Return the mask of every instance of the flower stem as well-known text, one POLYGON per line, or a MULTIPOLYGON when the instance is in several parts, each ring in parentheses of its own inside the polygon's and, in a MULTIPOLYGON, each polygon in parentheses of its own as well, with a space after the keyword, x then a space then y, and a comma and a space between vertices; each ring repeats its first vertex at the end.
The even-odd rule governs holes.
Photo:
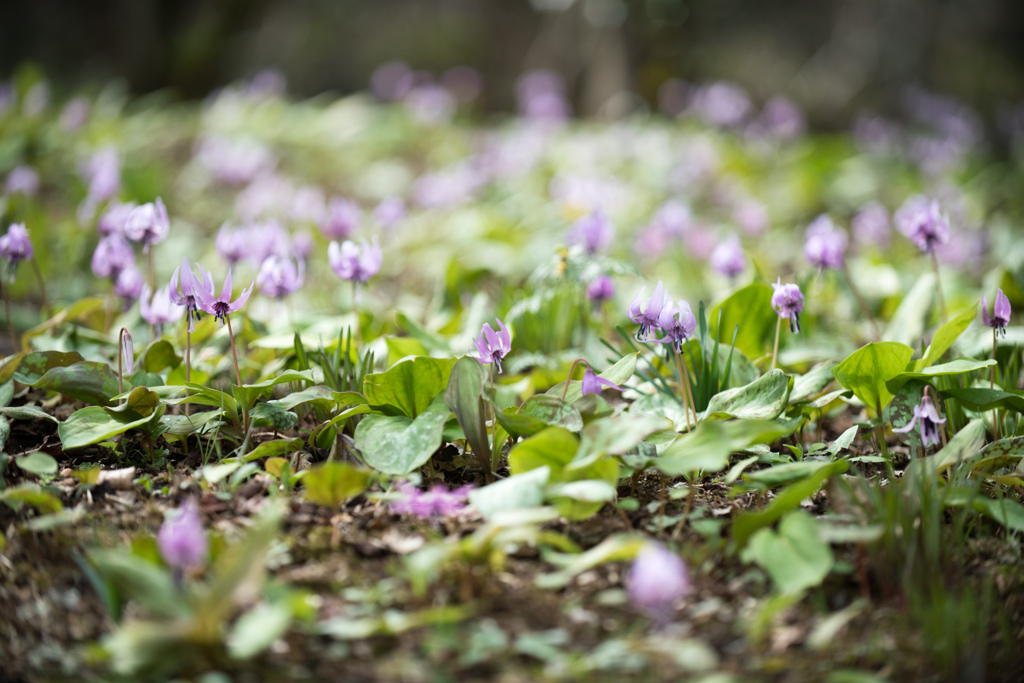
POLYGON ((51 312, 46 292, 45 283, 37 260, 33 257, 31 260, 32 265, 38 281, 42 302, 42 307, 44 318, 46 319, 50 318, 51 312))
POLYGON ((17 353, 19 349, 17 338, 11 319, 8 288, 5 284, 0 284, 0 290, 2 290, 4 303, 7 326, 9 331, 12 349, 12 353, 17 353))
MULTIPOLYGON (((191 381, 190 369, 191 363, 191 333, 186 326, 186 356, 185 360, 186 364, 186 383, 191 381)), ((190 404, 186 403, 184 404, 184 414, 189 417, 190 411, 190 404)), ((190 394, 188 387, 186 387, 185 394, 186 400, 190 394)))
POLYGON ((151 293, 156 291, 156 286, 153 253, 153 248, 150 244, 147 250, 148 259, 149 281, 150 289, 151 293))
POLYGON ((936 278, 936 289, 939 308, 942 323, 945 323, 947 319, 947 314, 942 290, 942 286, 936 252, 933 247, 930 252, 933 268, 936 278))
POLYGON ((684 379, 684 384, 692 412, 693 410, 694 427, 698 426, 699 421, 689 375, 688 363, 683 358, 682 364, 684 379))
MULTIPOLYGON (((892 463, 891 457, 888 451, 884 433, 884 427, 881 423, 875 429, 876 439, 878 443, 880 451, 884 459, 888 477, 891 484, 896 482, 895 472, 892 463)), ((876 404, 876 418, 880 423, 882 416, 882 409, 880 399, 876 404)))
MULTIPOLYGON (((995 440, 1000 440, 1000 434, 999 415, 998 408, 993 408, 993 436, 995 440)), ((992 359, 996 361, 997 339, 996 329, 993 327, 992 359)), ((996 365, 993 365, 990 370, 990 390, 994 388, 994 381, 996 365)))
POLYGON ((242 383, 238 362, 236 348, 231 324, 229 316, 224 316, 227 322, 229 337, 236 374, 237 385, 241 387, 242 383))
POLYGON ((675 353, 675 357, 680 383, 680 387, 684 403, 684 412, 686 416, 687 430, 691 430, 690 416, 691 408, 688 389, 687 390, 688 380, 688 374, 684 372, 679 351, 674 342, 672 346, 675 353))
POLYGON ((585 365, 589 368, 589 364, 583 359, 579 358, 574 361, 568 373, 561 398, 564 401, 566 397, 569 384, 571 380, 576 367, 579 363, 583 363, 585 365))
POLYGON ((866 302, 856 286, 853 279, 850 274, 849 269, 845 261, 843 261, 842 270, 844 277, 860 308, 862 313, 869 321, 872 327, 874 340, 880 339, 880 334, 877 322, 871 312, 866 302))
POLYGON ((777 322, 777 325, 772 356, 771 370, 775 369, 777 363, 777 359, 779 343, 781 332, 782 318, 780 315, 777 322))

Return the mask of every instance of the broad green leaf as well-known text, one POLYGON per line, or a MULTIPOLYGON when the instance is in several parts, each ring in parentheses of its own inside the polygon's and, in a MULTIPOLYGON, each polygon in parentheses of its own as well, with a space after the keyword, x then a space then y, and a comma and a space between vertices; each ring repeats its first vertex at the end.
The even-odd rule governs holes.
MULTIPOLYGON (((0 453, 2 453, 10 434, 11 428, 9 420, 6 416, 0 416, 0 453)), ((2 469, 0 469, 0 476, 2 476, 2 469)))
POLYGON ((744 419, 771 420, 779 416, 787 407, 793 380, 780 369, 774 369, 745 386, 723 391, 712 397, 704 414, 705 418, 712 415, 744 419))
POLYGON ((0 384, 0 408, 4 408, 8 407, 13 399, 14 391, 14 383, 12 379, 0 384))
POLYGON ((996 500, 983 495, 960 489, 961 490, 951 490, 944 499, 946 506, 963 507, 970 504, 972 508, 982 513, 1008 529, 1020 533, 1024 532, 1024 506, 1010 498, 1003 498, 996 500))
POLYGON ((781 490, 765 509, 741 512, 735 518, 732 531, 732 542, 734 550, 742 549, 753 534, 759 529, 772 525, 786 513, 798 507, 803 500, 810 497, 833 475, 845 473, 848 469, 849 463, 845 458, 825 465, 803 480, 792 484, 781 490))
POLYGON ((75 352, 42 351, 22 354, 12 378, 21 383, 31 385, 53 368, 60 367, 66 367, 85 360, 79 353, 75 352))
POLYGON ((50 513, 59 511, 64 508, 59 498, 48 491, 33 483, 26 482, 16 486, 6 488, 0 492, 0 501, 4 502, 17 510, 21 504, 28 504, 41 513, 50 513))
POLYGON ((322 385, 314 385, 300 391, 293 392, 280 399, 268 401, 269 404, 275 405, 285 410, 290 410, 300 405, 311 404, 328 411, 334 410, 337 405, 332 396, 333 392, 329 387, 322 385))
POLYGON ((982 361, 966 358, 960 358, 943 364, 927 367, 915 372, 903 372, 886 382, 887 389, 895 394, 908 380, 917 379, 929 380, 936 377, 958 375, 972 372, 996 365, 996 361, 992 358, 982 361))
POLYGON ((98 406, 91 406, 77 411, 58 426, 58 433, 65 449, 77 448, 109 440, 113 436, 123 433, 133 428, 142 427, 151 421, 157 414, 141 417, 133 413, 123 413, 113 412, 98 406))
POLYGON ((760 490, 767 490, 805 479, 825 467, 829 466, 829 462, 806 460, 802 461, 777 465, 744 475, 744 479, 753 484, 752 488, 760 490))
POLYGON ((952 398, 958 401, 964 406, 972 410, 983 412, 997 408, 1011 409, 1024 414, 1024 395, 1017 392, 1007 392, 1000 389, 976 388, 952 388, 939 391, 941 396, 952 398))
POLYGON ((447 386, 450 374, 455 363, 456 359, 438 359, 420 356, 401 361, 385 372, 377 374, 369 374, 364 378, 362 392, 368 403, 375 408, 389 410, 397 414, 412 418, 418 417, 447 386))
POLYGON ((430 404, 414 419, 404 416, 368 415, 361 420, 355 431, 355 446, 362 454, 366 463, 381 473, 395 475, 405 475, 425 464, 441 446, 444 426, 452 413, 439 395, 437 400, 430 404))
POLYGON ((20 352, 4 358, 0 367, 0 384, 6 385, 10 383, 15 374, 18 369, 20 363, 27 354, 23 352, 20 352))
POLYGON ((897 342, 872 342, 853 353, 833 369, 833 374, 841 386, 852 391, 856 397, 872 410, 879 411, 887 405, 892 398, 892 394, 886 386, 886 382, 892 379, 904 371, 913 353, 910 347, 897 342))
MULTIPOLYGON (((614 534, 592 548, 582 553, 566 556, 559 571, 540 575, 534 581, 540 588, 557 590, 564 587, 578 575, 593 568, 609 562, 632 560, 648 541, 641 536, 630 534, 614 534)), ((557 557, 551 554, 552 559, 557 557)))
POLYGON ((734 329, 738 326, 735 348, 751 358, 759 357, 769 350, 778 317, 771 307, 772 287, 764 282, 756 281, 735 291, 722 301, 713 305, 709 311, 707 318, 710 328, 711 339, 717 338, 727 347, 731 341, 734 329), (718 321, 719 309, 722 313, 720 327, 718 321))
POLYGON ((65 322, 84 318, 95 312, 101 311, 106 304, 104 297, 89 297, 74 302, 57 313, 53 317, 26 331, 22 336, 22 351, 28 351, 30 347, 30 340, 35 337, 65 322))
POLYGON ((695 431, 680 437, 667 446, 654 464, 661 471, 671 476, 680 476, 699 471, 715 472, 725 469, 728 465, 731 454, 759 443, 770 443, 795 431, 799 421, 786 422, 751 420, 737 420, 724 423, 716 420, 705 420, 699 424, 695 431))
POLYGON ((548 481, 550 473, 550 467, 541 467, 499 480, 483 488, 473 489, 469 495, 469 501, 480 514, 489 519, 497 513, 512 509, 538 507, 544 502, 544 487, 548 481))
POLYGON ((162 400, 159 394, 146 387, 136 387, 130 391, 123 401, 118 406, 113 408, 108 409, 113 412, 133 412, 139 416, 146 417, 152 415, 155 410, 161 405, 162 400))
POLYGON ((482 463, 488 461, 490 454, 490 448, 486 426, 486 405, 482 397, 487 375, 483 365, 475 359, 465 355, 456 361, 450 375, 444 397, 446 403, 455 416, 473 452, 482 463))
POLYGON ((222 481, 241 467, 241 462, 233 461, 235 462, 225 462, 206 465, 202 469, 202 478, 211 485, 215 485, 222 481))
POLYGON ((192 434, 202 429, 205 425, 211 421, 220 419, 224 417, 224 412, 220 410, 213 410, 193 414, 188 416, 184 415, 163 415, 160 420, 166 429, 165 433, 174 436, 183 436, 192 434))
POLYGON ((1019 436, 1002 439, 988 444, 979 451, 972 466, 972 475, 981 472, 992 472, 1001 468, 1019 463, 1024 456, 1024 436, 1019 436))
POLYGON ((931 312, 931 304, 936 287, 935 274, 924 272, 901 302, 882 334, 882 339, 886 341, 911 346, 915 346, 924 333, 927 320, 931 312))
POLYGON ((309 383, 313 382, 312 371, 302 371, 288 370, 276 376, 257 383, 232 387, 232 392, 236 400, 247 409, 251 408, 259 398, 271 395, 273 386, 288 382, 304 382, 309 383))
POLYGON ((241 459, 246 462, 251 462, 262 458, 279 456, 289 453, 301 450, 304 445, 302 438, 292 438, 288 439, 279 439, 262 442, 241 459))
POLYGON ((154 373, 160 373, 169 368, 176 368, 182 362, 182 358, 177 355, 171 342, 165 339, 159 339, 147 345, 141 353, 138 366, 147 372, 154 373))
POLYGON ((606 481, 600 480, 581 480, 571 482, 550 484, 545 490, 545 496, 552 498, 563 497, 589 503, 603 503, 615 500, 617 494, 615 486, 606 481))
POLYGON ((832 371, 838 363, 834 361, 826 361, 815 366, 806 373, 795 377, 789 399, 790 405, 804 402, 819 394, 834 378, 832 371))
POLYGON ((822 582, 834 565, 834 557, 828 544, 819 537, 816 521, 809 513, 797 510, 788 514, 779 525, 777 532, 767 528, 763 528, 754 533, 743 553, 744 561, 757 563, 766 570, 780 592, 787 594, 797 594, 822 582))
POLYGON ((286 601, 281 600, 273 603, 261 603, 244 613, 233 625, 227 637, 228 654, 235 659, 249 659, 267 648, 276 640, 285 635, 292 621, 293 611, 286 601))
POLYGON ((53 457, 40 451, 38 451, 28 455, 14 458, 14 462, 24 471, 39 475, 49 475, 56 474, 58 470, 58 463, 53 457))
POLYGON ((582 431, 580 445, 572 462, 566 468, 570 470, 584 468, 606 456, 616 456, 624 454, 636 447, 642 440, 655 433, 674 429, 672 422, 666 418, 628 413, 624 413, 618 416, 602 418, 591 421, 582 431))
POLYGON ((260 402, 253 406, 250 412, 250 418, 255 419, 267 420, 272 428, 277 431, 285 431, 293 428, 297 424, 298 416, 293 412, 282 409, 279 405, 269 402, 260 402))
POLYGON ((352 497, 365 491, 369 480, 369 473, 365 470, 349 463, 329 461, 308 471, 303 479, 304 495, 306 499, 323 506, 333 508, 352 497))
POLYGON ((979 302, 975 301, 972 305, 944 324, 936 331, 923 358, 917 360, 914 364, 914 371, 919 372, 935 364, 955 342, 976 318, 979 302))
POLYGON ((389 336, 385 339, 388 351, 388 366, 390 367, 404 358, 412 356, 429 356, 429 351, 422 343, 415 339, 410 337, 395 337, 389 336))
POLYGON ((239 406, 234 397, 227 393, 192 382, 183 383, 191 392, 188 397, 174 398, 164 398, 168 404, 188 404, 205 405, 217 408, 222 408, 229 417, 233 416, 236 420, 239 413, 239 406))
POLYGON ((858 433, 859 427, 854 425, 843 432, 826 450, 832 457, 836 457, 841 450, 845 450, 849 448, 858 433))
MULTIPOLYGON (((914 379, 909 379, 895 394, 893 398, 883 411, 884 420, 891 424, 893 430, 903 428, 913 419, 914 409, 920 405, 925 387, 928 383, 914 379)), ((922 443, 919 429, 914 429, 907 432, 893 432, 895 436, 901 441, 915 447, 921 447, 922 443)), ((937 406, 940 411, 943 407, 937 406)))
POLYGON ((92 361, 83 361, 64 367, 54 367, 30 385, 43 390, 58 392, 94 405, 107 405, 111 397, 119 393, 118 377, 106 364, 92 361))
MULTIPOLYGON (((626 355, 605 371, 597 375, 601 378, 622 386, 633 377, 639 353, 632 353, 626 355)), ((564 382, 556 384, 546 392, 547 395, 561 398, 564 390, 565 394, 564 399, 566 403, 573 404, 582 397, 582 382, 578 380, 570 380, 567 391, 564 382)))
POLYGON ((122 598, 135 600, 153 616, 169 619, 183 618, 189 614, 189 602, 182 599, 181 593, 174 584, 169 571, 147 560, 123 550, 96 550, 88 554, 89 561, 104 578, 112 583, 122 598))
POLYGON ((582 418, 575 407, 556 396, 545 394, 537 394, 526 400, 515 413, 499 412, 495 415, 502 427, 513 436, 531 436, 550 426, 559 426, 574 432, 579 431, 583 426, 582 418))

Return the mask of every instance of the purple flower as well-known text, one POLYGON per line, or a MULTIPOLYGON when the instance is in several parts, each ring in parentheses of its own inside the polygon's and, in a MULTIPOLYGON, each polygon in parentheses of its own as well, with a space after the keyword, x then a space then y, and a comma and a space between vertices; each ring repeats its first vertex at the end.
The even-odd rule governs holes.
POLYGON ((630 320, 640 326, 635 338, 639 341, 645 342, 650 340, 652 331, 659 327, 659 318, 666 305, 671 306, 670 298, 665 293, 663 282, 659 280, 651 297, 644 300, 645 286, 630 304, 628 313, 630 320))
POLYGON ((738 236, 733 234, 715 246, 710 256, 711 266, 718 272, 727 277, 733 278, 743 272, 746 266, 743 248, 738 236))
POLYGON ((236 312, 246 303, 253 289, 255 282, 243 291, 235 301, 231 302, 232 288, 232 274, 229 268, 219 297, 213 297, 212 277, 210 282, 211 286, 209 291, 204 291, 202 287, 196 287, 196 294, 201 310, 214 315, 220 325, 226 323, 228 314, 236 312))
POLYGON ((856 242, 863 244, 872 243, 882 247, 889 245, 890 230, 889 215, 885 207, 876 201, 872 201, 862 207, 853 217, 851 221, 851 231, 856 242))
POLYGON ((133 263, 127 267, 119 271, 114 281, 114 294, 122 298, 124 310, 127 311, 131 306, 141 295, 144 279, 141 273, 133 263))
POLYGON ((88 197, 87 202, 97 203, 113 197, 117 192, 120 185, 121 165, 119 156, 116 149, 108 147, 94 153, 87 163, 83 174, 88 184, 88 197))
POLYGON ((691 99, 691 107, 704 122, 712 126, 730 127, 740 124, 751 110, 751 102, 746 92, 739 86, 733 83, 722 81, 703 86, 697 89, 691 99))
POLYGON ((401 99, 412 87, 414 83, 414 76, 410 68, 403 62, 396 61, 383 64, 374 71, 371 77, 371 88, 375 96, 382 101, 392 101, 401 99))
POLYGON ((84 96, 77 96, 69 101, 63 109, 60 118, 61 125, 67 132, 73 132, 80 128, 85 123, 89 116, 91 108, 90 100, 84 96))
POLYGON ((24 222, 10 225, 7 233, 0 238, 0 256, 9 261, 10 281, 14 282, 16 267, 21 261, 33 258, 34 250, 24 222))
POLYGON ((686 565, 678 555, 657 543, 651 542, 644 545, 635 558, 626 581, 628 594, 633 604, 653 619, 663 624, 671 620, 675 603, 684 598, 691 592, 692 587, 686 565))
POLYGON ((404 218, 406 214, 406 209, 405 202, 399 197, 387 197, 380 202, 374 210, 373 215, 375 221, 383 228, 389 228, 394 226, 404 218))
POLYGON ((254 141, 242 139, 238 140, 216 137, 209 137, 204 139, 197 145, 196 160, 209 171, 220 182, 231 185, 240 185, 250 182, 263 173, 271 171, 277 162, 274 156, 265 146, 254 141))
POLYGON ((38 174, 32 167, 24 165, 13 168, 6 179, 5 191, 9 194, 21 193, 31 197, 36 194, 39 188, 40 183, 38 174))
POLYGON ((157 544, 161 555, 165 563, 180 573, 185 571, 201 569, 207 561, 208 542, 206 533, 199 515, 198 506, 194 499, 188 499, 175 514, 164 521, 158 533, 157 544))
POLYGON ((421 491, 409 482, 402 482, 396 486, 396 490, 401 494, 400 498, 391 502, 390 506, 393 513, 398 514, 409 514, 424 519, 453 516, 460 514, 466 510, 466 503, 469 493, 474 487, 470 485, 463 486, 449 491, 443 484, 436 484, 427 491, 421 491))
POLYGON ((262 294, 280 299, 295 293, 303 286, 305 274, 305 264, 303 260, 282 256, 271 256, 264 261, 257 276, 256 282, 262 294))
POLYGON ((251 250, 251 238, 248 230, 241 228, 235 228, 226 223, 220 227, 215 239, 215 247, 218 253, 227 261, 229 266, 234 266, 247 257, 251 250))
POLYGON ((343 280, 359 283, 366 283, 372 277, 379 272, 382 262, 382 254, 378 238, 374 237, 372 245, 363 240, 360 247, 350 240, 346 240, 339 246, 337 242, 332 241, 328 248, 328 257, 332 270, 343 280))
POLYGON ((756 235, 762 233, 769 227, 770 217, 766 207, 760 202, 754 199, 743 199, 736 206, 733 211, 733 217, 737 224, 747 233, 756 235))
POLYGON ((163 326, 175 322, 181 318, 184 308, 173 301, 169 293, 169 287, 161 288, 154 293, 150 290, 149 285, 144 282, 139 299, 141 316, 146 323, 153 326, 157 336, 160 336, 163 326))
POLYGON ((403 99, 407 109, 419 123, 426 125, 436 125, 445 123, 451 120, 457 110, 457 102, 450 92, 442 86, 432 83, 426 83, 412 89, 403 99))
POLYGON ((665 335, 662 339, 657 340, 663 343, 673 343, 677 352, 682 350, 682 343, 693 335, 697 325, 697 321, 688 303, 684 300, 679 300, 674 306, 670 302, 662 310, 658 320, 658 326, 664 331, 665 335))
POLYGON ((789 318, 791 332, 799 333, 799 314, 803 311, 804 296, 797 285, 792 283, 782 284, 780 280, 776 283, 772 283, 774 291, 771 301, 772 309, 782 318, 789 318))
POLYGON ((124 363, 124 375, 131 375, 134 371, 134 363, 135 361, 133 339, 127 329, 122 327, 119 335, 120 339, 120 357, 124 363))
POLYGON ((242 230, 241 238, 248 243, 246 256, 254 265, 259 266, 267 258, 274 255, 291 253, 292 246, 287 232, 280 223, 274 220, 254 223, 242 230))
POLYGON ((151 245, 161 242, 166 238, 169 232, 169 218, 162 199, 158 197, 154 202, 144 204, 133 209, 128 215, 124 225, 124 234, 130 240, 142 243, 144 251, 148 251, 151 245))
POLYGON ((129 268, 134 267, 135 259, 134 251, 126 239, 117 233, 112 233, 100 240, 94 252, 91 263, 91 269, 96 277, 116 279, 119 273, 129 268))
POLYGON ((764 106, 761 113, 761 123, 770 134, 782 140, 792 140, 801 136, 806 128, 806 121, 803 113, 799 106, 791 100, 783 96, 776 96, 768 101, 764 106))
POLYGON ((501 361, 511 351, 511 335, 502 320, 495 318, 500 331, 496 332, 486 323, 482 326, 481 334, 474 341, 478 355, 473 357, 483 364, 494 363, 497 367, 499 374, 502 372, 501 361))
POLYGON ((346 239, 357 230, 361 221, 362 212, 358 202, 342 198, 331 198, 326 213, 319 226, 322 233, 330 240, 346 239))
POLYGON ((611 277, 605 274, 601 274, 589 283, 586 290, 587 296, 597 309, 603 302, 611 299, 615 293, 615 284, 611 277))
POLYGON ((100 216, 97 223, 97 229, 101 236, 105 236, 116 234, 123 237, 125 225, 129 216, 136 207, 135 203, 131 202, 126 203, 114 202, 108 205, 108 209, 100 216))
POLYGON ((305 186, 295 189, 291 202, 291 218, 301 223, 319 224, 323 221, 327 211, 326 203, 323 192, 318 188, 310 186, 305 186))
POLYGON ((990 319, 988 312, 988 306, 985 296, 982 297, 982 311, 983 325, 992 327, 997 335, 1006 336, 1006 328, 1009 323, 1011 312, 1011 306, 1009 300, 1000 288, 997 292, 993 310, 993 314, 990 319))
POLYGON ((611 388, 623 392, 624 388, 606 379, 600 377, 587 365, 581 384, 581 391, 582 395, 591 394, 599 395, 604 388, 611 388))
POLYGON ((201 275, 200 279, 196 277, 187 258, 183 256, 182 265, 174 270, 169 287, 169 298, 176 304, 184 307, 189 332, 195 332, 193 319, 202 320, 198 310, 202 309, 200 296, 205 295, 208 299, 213 299, 214 283, 211 274, 204 270, 201 265, 197 264, 201 275), (181 276, 181 284, 179 293, 179 271, 181 276))
POLYGON ((587 253, 592 255, 608 246, 614 237, 614 228, 602 210, 597 210, 576 220, 569 230, 566 237, 567 243, 571 245, 581 244, 587 253))
POLYGON ((935 249, 936 245, 944 244, 949 241, 949 225, 948 218, 940 213, 938 201, 917 195, 907 199, 894 216, 896 227, 923 252, 930 252, 935 249))
POLYGON ((810 263, 819 268, 841 269, 844 263, 844 254, 848 244, 848 240, 845 232, 835 226, 828 214, 821 214, 808 227, 805 234, 805 256, 810 263))
POLYGON ((922 442, 925 447, 939 442, 939 425, 944 424, 947 420, 940 417, 926 389, 920 404, 913 409, 913 416, 910 422, 902 428, 894 428, 893 432, 906 433, 911 431, 916 424, 920 422, 919 428, 922 442))

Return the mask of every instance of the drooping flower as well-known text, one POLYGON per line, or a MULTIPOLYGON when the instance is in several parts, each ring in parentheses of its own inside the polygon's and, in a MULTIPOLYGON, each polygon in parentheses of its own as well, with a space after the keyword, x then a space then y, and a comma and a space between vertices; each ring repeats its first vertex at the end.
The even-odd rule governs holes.
POLYGON ((774 291, 771 301, 772 308, 780 317, 789 319, 791 332, 799 333, 799 314, 803 311, 804 296, 797 285, 792 283, 782 284, 780 280, 772 284, 774 291))
POLYGON ((732 234, 716 246, 710 256, 711 266, 718 272, 727 277, 733 278, 743 272, 746 266, 743 248, 738 235, 732 234))
POLYGON ((613 238, 614 234, 614 228, 604 212, 599 209, 576 220, 570 228, 566 237, 567 243, 571 245, 581 245, 588 254, 592 255, 606 248, 613 238))
POLYGON ((207 560, 208 542, 206 533, 199 515, 198 506, 194 499, 189 499, 170 517, 164 521, 158 533, 157 543, 161 556, 166 564, 179 572, 201 569, 207 560))
POLYGON ((988 306, 985 296, 982 297, 982 311, 983 325, 992 327, 997 335, 1006 336, 1006 328, 1009 323, 1011 312, 1011 306, 1008 298, 999 287, 995 300, 992 317, 988 316, 988 306))
POLYGON ((23 165, 13 168, 7 177, 5 185, 5 192, 9 194, 21 193, 30 196, 34 196, 37 192, 39 188, 40 182, 38 173, 31 167, 26 165, 23 165))
POLYGON ((373 212, 373 218, 383 228, 392 228, 406 216, 406 206, 404 201, 399 197, 386 197, 376 206, 373 212))
POLYGON ((652 542, 645 544, 634 559, 627 578, 627 591, 631 601, 634 605, 656 621, 664 624, 671 620, 675 603, 687 596, 692 588, 686 564, 678 555, 660 544, 652 542))
POLYGON ((114 281, 114 291, 115 295, 121 297, 123 301, 123 307, 126 312, 140 296, 142 291, 144 280, 142 274, 133 262, 127 267, 119 271, 114 281))
POLYGON ((902 428, 894 428, 893 432, 906 433, 912 430, 918 423, 922 442, 925 447, 939 442, 939 425, 946 423, 946 418, 940 418, 936 408, 926 389, 922 396, 921 403, 913 408, 913 416, 910 422, 902 428))
POLYGON ((83 175, 88 185, 88 194, 87 203, 96 204, 111 198, 116 194, 120 185, 121 173, 121 161, 116 149, 109 147, 100 150, 93 154, 88 161, 84 170, 83 175))
POLYGON ((128 217, 136 207, 135 202, 120 203, 122 202, 112 202, 100 216, 97 222, 97 229, 101 236, 107 236, 116 234, 124 238, 124 228, 127 221, 128 217))
POLYGON ((890 225, 888 212, 883 205, 876 201, 872 201, 862 207, 857 212, 851 220, 851 231, 855 241, 862 244, 874 244, 881 247, 888 246, 890 238, 890 225))
POLYGON ((646 342, 653 338, 650 334, 659 327, 659 318, 665 306, 671 304, 670 300, 665 291, 663 282, 659 280, 650 298, 644 299, 645 286, 630 304, 628 314, 631 321, 641 326, 636 335, 636 340, 646 342))
POLYGON ((443 484, 436 484, 426 491, 421 491, 410 482, 402 482, 396 486, 397 491, 401 494, 401 498, 391 502, 390 507, 395 514, 407 514, 426 519, 437 517, 445 517, 458 515, 465 511, 467 507, 466 503, 469 493, 474 487, 470 485, 463 486, 449 491, 443 484))
POLYGON ((148 284, 144 283, 142 289, 139 300, 141 317, 147 324, 153 325, 157 338, 161 334, 163 326, 175 322, 180 319, 185 309, 173 301, 169 293, 169 286, 158 289, 155 293, 151 291, 148 284))
POLYGON ((90 268, 96 277, 117 279, 119 273, 135 265, 135 256, 131 246, 126 239, 117 233, 112 233, 99 241, 93 255, 90 268))
POLYGON ((232 288, 232 274, 229 268, 219 297, 214 297, 212 285, 208 293, 199 287, 195 288, 200 308, 207 313, 214 315, 220 325, 226 323, 228 314, 236 312, 245 304, 252 292, 255 282, 243 291, 235 301, 231 302, 232 288))
POLYGON ((184 307, 189 332, 195 332, 194 320, 201 320, 199 313, 201 306, 201 296, 203 295, 212 300, 214 292, 214 283, 211 274, 204 270, 201 265, 195 264, 199 269, 201 277, 197 279, 187 258, 183 256, 182 265, 175 269, 170 282, 169 291, 170 300, 176 304, 184 307), (179 272, 181 276, 179 293, 179 272))
POLYGON ((31 259, 34 254, 34 249, 26 227, 24 223, 17 223, 9 226, 7 233, 0 238, 0 256, 9 262, 10 282, 14 281, 16 268, 21 261, 31 259))
POLYGON ((120 357, 124 365, 123 372, 126 376, 134 373, 134 361, 135 361, 133 340, 130 334, 126 328, 121 328, 119 336, 120 338, 120 357))
POLYGON ((215 249, 228 263, 231 268, 249 256, 253 240, 247 229, 234 227, 225 222, 218 231, 215 240, 215 249))
POLYGON ((256 279, 256 283, 261 293, 278 299, 282 299, 298 291, 304 283, 305 271, 305 265, 304 260, 275 255, 267 258, 262 264, 256 279))
POLYGON ((606 379, 599 377, 588 365, 585 370, 583 378, 581 382, 581 391, 582 395, 591 394, 599 395, 604 388, 611 388, 623 392, 624 388, 606 379))
POLYGON ((615 284, 611 277, 605 274, 601 274, 589 283, 586 290, 587 296, 596 308, 600 306, 603 302, 611 299, 615 293, 615 284))
POLYGON ((350 240, 346 240, 339 246, 337 242, 331 242, 328 248, 328 258, 332 269, 342 280, 365 283, 372 277, 379 272, 382 262, 382 254, 378 238, 375 237, 372 244, 368 244, 365 240, 361 241, 361 247, 350 240))
POLYGON ((478 355, 473 357, 485 365, 492 363, 496 365, 499 375, 502 371, 501 361, 511 350, 511 336, 506 326, 500 319, 495 318, 500 331, 495 332, 488 323, 484 324, 478 338, 473 339, 478 355))
POLYGON ((848 243, 847 235, 832 222, 831 218, 826 214, 821 214, 808 227, 805 233, 805 256, 812 265, 822 269, 828 268, 841 269, 844 263, 844 256, 848 243))
POLYGON ((937 201, 917 194, 907 199, 894 216, 895 223, 899 230, 923 252, 932 252, 937 245, 946 244, 949 240, 949 219, 941 213, 937 201))
POLYGON ((143 250, 148 251, 151 245, 161 242, 166 238, 169 232, 169 218, 162 199, 158 197, 154 202, 144 204, 133 209, 127 217, 124 226, 124 234, 128 239, 143 244, 143 250))
POLYGON ((689 304, 684 300, 679 300, 674 306, 670 303, 663 308, 658 320, 658 327, 662 329, 666 336, 657 341, 664 343, 672 343, 677 351, 681 351, 683 342, 692 336, 697 326, 697 322, 689 304))
POLYGON ((344 240, 356 232, 359 227, 362 217, 362 210, 356 201, 336 197, 331 199, 323 218, 319 225, 321 231, 326 238, 333 240, 344 240))

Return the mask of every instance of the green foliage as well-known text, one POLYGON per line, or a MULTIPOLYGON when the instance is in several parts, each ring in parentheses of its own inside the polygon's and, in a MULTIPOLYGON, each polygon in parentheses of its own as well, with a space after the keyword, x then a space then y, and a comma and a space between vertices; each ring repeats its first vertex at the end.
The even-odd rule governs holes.
POLYGON ((362 393, 371 407, 391 415, 400 415, 414 419, 424 412, 435 398, 445 390, 453 367, 456 363, 455 359, 438 359, 427 357, 413 357, 396 364, 384 373, 367 375, 363 380, 362 393))
POLYGON ((833 567, 834 557, 828 543, 820 538, 816 521, 811 515, 801 510, 794 510, 785 515, 776 530, 761 528, 751 535, 742 555, 744 561, 757 563, 767 571, 777 589, 784 594, 798 594, 821 583, 833 567))
POLYGON ((444 427, 451 414, 441 395, 440 395, 413 419, 403 415, 368 415, 361 420, 355 431, 355 445, 362 455, 366 464, 381 473, 393 475, 405 475, 424 465, 441 446, 444 427))
POLYGON ((904 371, 914 351, 910 347, 897 342, 871 342, 853 353, 833 369, 833 375, 841 386, 849 390, 868 407, 879 412, 889 403, 893 396, 886 384, 904 371))
POLYGON ((304 495, 306 499, 323 506, 333 508, 365 490, 369 481, 369 475, 367 471, 347 463, 330 461, 308 471, 303 478, 304 495))

